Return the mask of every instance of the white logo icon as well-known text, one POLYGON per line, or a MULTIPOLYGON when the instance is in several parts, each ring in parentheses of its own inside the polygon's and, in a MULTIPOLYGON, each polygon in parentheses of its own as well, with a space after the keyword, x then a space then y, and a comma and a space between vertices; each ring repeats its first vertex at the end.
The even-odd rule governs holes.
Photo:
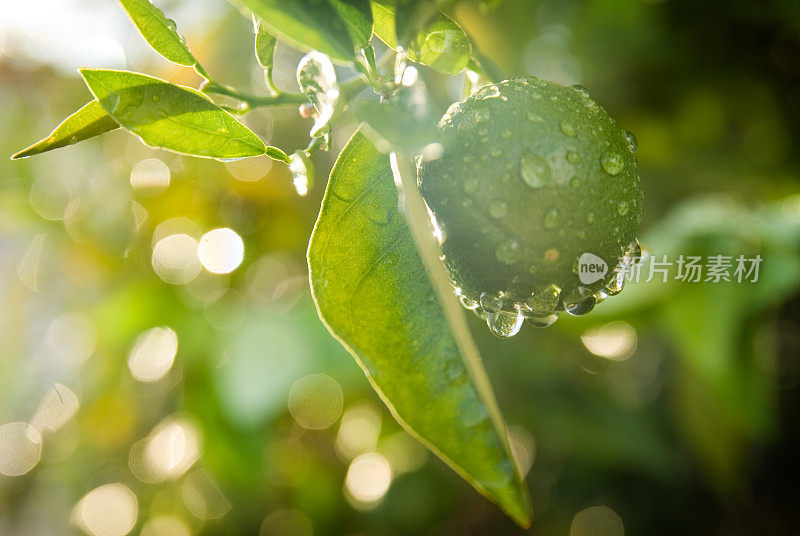
POLYGON ((587 285, 600 280, 605 276, 608 271, 608 265, 603 259, 591 253, 583 253, 578 260, 578 264, 579 270, 578 275, 581 282, 587 285))

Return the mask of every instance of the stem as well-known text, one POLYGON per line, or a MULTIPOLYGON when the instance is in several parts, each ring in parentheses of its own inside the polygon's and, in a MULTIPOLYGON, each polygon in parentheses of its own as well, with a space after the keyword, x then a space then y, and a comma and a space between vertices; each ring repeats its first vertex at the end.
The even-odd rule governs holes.
POLYGON ((486 405, 495 428, 509 453, 510 451, 505 424, 477 347, 471 335, 464 310, 458 302, 449 281, 449 277, 443 264, 440 259, 441 252, 434 238, 425 203, 416 185, 416 169, 412 157, 393 151, 390 156, 395 183, 398 185, 398 191, 404 196, 405 216, 423 264, 435 291, 450 329, 479 395, 486 405))
POLYGON ((307 98, 301 94, 293 94, 280 92, 274 95, 268 96, 260 96, 241 92, 233 88, 210 81, 202 86, 201 91, 208 94, 215 94, 228 96, 234 98, 247 104, 249 108, 283 106, 289 106, 298 105, 307 102, 307 98))

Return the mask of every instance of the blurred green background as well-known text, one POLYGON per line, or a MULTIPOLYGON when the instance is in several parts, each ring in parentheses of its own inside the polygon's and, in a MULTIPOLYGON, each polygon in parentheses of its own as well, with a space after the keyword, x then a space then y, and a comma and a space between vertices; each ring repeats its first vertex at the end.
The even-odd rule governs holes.
MULTIPOLYGON (((309 296, 304 255, 330 165, 356 125, 347 119, 335 126, 332 151, 315 155, 319 180, 307 198, 296 197, 286 167, 262 158, 225 163, 187 158, 149 148, 122 131, 20 162, 0 158, 0 535, 186 536, 195 534, 254 535, 497 535, 523 532, 396 425, 350 356, 325 332, 309 296), (236 261, 237 236, 244 242, 243 262, 236 261), (197 255, 198 243, 212 244, 205 257, 197 255), (236 233, 206 234, 223 227, 236 233)), ((510 342, 493 338, 475 317, 474 330, 510 428, 511 443, 533 493, 535 535, 800 535, 800 127, 800 5, 794 1, 504 1, 491 9, 465 0, 453 12, 481 50, 507 74, 527 74, 586 87, 624 129, 635 132, 646 200, 641 242, 650 255, 762 255, 758 283, 639 282, 582 318, 562 318, 552 329, 526 329, 510 342)), ((81 66, 128 68, 194 86, 200 79, 150 53, 115 2, 99 0, 31 0, 3 5, 0 23, 0 155, 9 155, 47 134, 58 122, 90 98, 74 68, 81 66)), ((195 53, 218 79, 249 91, 265 93, 262 71, 252 58, 251 23, 222 0, 157 2, 178 24, 195 53)), ((244 120, 258 135, 288 152, 305 146, 311 122, 292 108, 251 113, 244 120)), ((459 96, 464 76, 450 79, 419 69, 442 111, 459 96)), ((280 88, 297 91, 293 73, 301 53, 279 45, 276 78, 280 88)))

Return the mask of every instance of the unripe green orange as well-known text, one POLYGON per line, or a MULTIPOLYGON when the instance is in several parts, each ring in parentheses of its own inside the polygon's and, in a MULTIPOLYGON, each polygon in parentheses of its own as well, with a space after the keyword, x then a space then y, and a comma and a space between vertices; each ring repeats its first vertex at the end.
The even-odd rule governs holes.
POLYGON ((542 325, 552 323, 557 312, 564 309, 573 314, 587 313, 597 300, 621 290, 620 259, 625 256, 629 262, 638 255, 636 237, 642 212, 643 194, 635 156, 635 138, 620 128, 584 89, 527 77, 485 86, 466 99, 451 106, 439 124, 443 150, 439 158, 421 161, 417 172, 421 192, 446 237, 442 245, 443 259, 466 307, 477 309, 491 323, 520 322, 523 315, 542 325), (590 283, 580 281, 578 258, 588 252, 607 264, 608 272, 600 279, 590 283))

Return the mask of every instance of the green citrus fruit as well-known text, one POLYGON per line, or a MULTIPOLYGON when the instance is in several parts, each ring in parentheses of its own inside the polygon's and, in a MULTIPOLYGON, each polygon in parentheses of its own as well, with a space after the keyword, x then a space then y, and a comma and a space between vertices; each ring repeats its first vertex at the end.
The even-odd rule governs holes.
POLYGON ((620 128, 584 89, 527 77, 486 86, 450 108, 439 123, 443 151, 439 158, 422 160, 417 171, 421 191, 445 237, 442 247, 444 261, 465 306, 476 309, 501 331, 517 331, 524 315, 539 324, 550 324, 561 309, 576 315, 588 312, 596 301, 621 290, 623 265, 638 255, 636 237, 642 212, 643 192, 635 158, 635 138, 620 128))

